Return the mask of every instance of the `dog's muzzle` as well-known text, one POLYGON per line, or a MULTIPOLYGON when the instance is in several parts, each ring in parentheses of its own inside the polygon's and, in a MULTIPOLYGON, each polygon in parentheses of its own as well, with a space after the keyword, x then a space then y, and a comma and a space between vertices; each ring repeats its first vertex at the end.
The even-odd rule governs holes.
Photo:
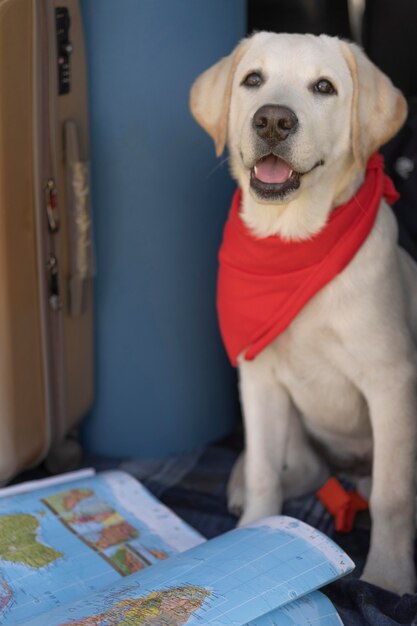
POLYGON ((258 137, 259 147, 259 157, 250 169, 250 186, 258 198, 269 201, 282 201, 290 194, 298 189, 301 183, 301 177, 309 173, 317 167, 324 165, 324 160, 320 159, 310 168, 305 171, 297 171, 287 159, 290 151, 286 141, 296 133, 299 126, 299 122, 296 113, 286 106, 267 104, 259 108, 254 115, 252 121, 252 126, 258 137))

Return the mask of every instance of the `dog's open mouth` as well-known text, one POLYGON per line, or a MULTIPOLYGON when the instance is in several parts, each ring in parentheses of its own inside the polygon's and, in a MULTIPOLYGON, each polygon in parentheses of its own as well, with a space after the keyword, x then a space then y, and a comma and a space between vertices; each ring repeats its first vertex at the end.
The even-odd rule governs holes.
MULTIPOLYGON (((250 184, 252 188, 260 198, 271 200, 279 200, 291 192, 297 190, 300 186, 300 180, 303 175, 310 172, 299 173, 295 171, 287 161, 271 153, 259 159, 251 170, 250 175, 250 184)), ((321 160, 312 167, 310 171, 325 163, 321 160)))
POLYGON ((251 178, 250 183, 255 192, 261 197, 267 199, 273 199, 281 197, 294 190, 298 189, 300 185, 300 174, 296 172, 292 169, 291 165, 281 158, 272 154, 269 154, 259 160, 251 170, 251 178))
POLYGON ((269 184, 282 184, 288 181, 294 173, 290 165, 285 161, 279 157, 271 154, 260 159, 254 167, 253 170, 255 177, 261 182, 269 184))

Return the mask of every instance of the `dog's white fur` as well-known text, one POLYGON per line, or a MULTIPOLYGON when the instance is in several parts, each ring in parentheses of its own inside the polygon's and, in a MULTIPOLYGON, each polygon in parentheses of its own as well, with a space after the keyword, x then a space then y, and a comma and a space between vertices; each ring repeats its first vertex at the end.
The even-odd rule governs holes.
MULTIPOLYGON (((389 206, 382 200, 374 229, 347 268, 309 302, 287 330, 251 362, 239 359, 240 390, 244 416, 246 448, 233 473, 229 493, 231 506, 244 509, 240 524, 280 512, 284 498, 314 489, 324 481, 330 468, 372 474, 370 505, 372 520, 371 544, 363 579, 399 593, 414 591, 416 582, 413 559, 416 476, 417 420, 416 394, 417 266, 397 244, 397 225, 389 206), (243 464, 245 481, 240 477, 243 464)), ((326 36, 274 34, 262 32, 242 41, 232 53, 202 74, 196 81, 191 92, 191 108, 195 117, 215 141, 218 155, 228 143, 232 173, 243 192, 242 219, 258 237, 276 234, 293 241, 307 238, 323 228, 333 208, 351 197, 362 183, 367 157, 396 133, 407 115, 404 98, 357 46, 326 36), (251 122, 255 111, 264 104, 279 104, 293 109, 299 120, 299 129, 286 140, 286 159, 296 171, 308 172, 319 159, 325 164, 302 177, 300 188, 281 201, 260 200, 250 186, 250 170, 256 161, 257 139, 251 122), (337 88, 337 95, 321 96, 311 90, 312 84, 324 76, 337 88), (260 87, 246 88, 241 81, 253 71, 262 72, 265 82, 260 87)))

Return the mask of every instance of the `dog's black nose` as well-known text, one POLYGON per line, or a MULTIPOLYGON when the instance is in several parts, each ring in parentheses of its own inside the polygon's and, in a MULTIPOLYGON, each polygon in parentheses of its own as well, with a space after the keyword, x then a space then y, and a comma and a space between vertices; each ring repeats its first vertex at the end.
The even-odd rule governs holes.
POLYGON ((257 110, 253 117, 253 127, 256 131, 259 137, 270 143, 287 139, 288 135, 296 130, 298 126, 298 119, 295 113, 289 108, 284 106, 268 104, 261 107, 257 110))

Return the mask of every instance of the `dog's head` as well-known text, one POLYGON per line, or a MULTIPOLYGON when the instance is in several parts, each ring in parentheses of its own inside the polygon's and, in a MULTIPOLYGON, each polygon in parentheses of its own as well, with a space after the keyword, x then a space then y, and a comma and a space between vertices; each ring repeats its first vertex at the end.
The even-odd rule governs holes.
POLYGON ((242 41, 229 56, 221 60, 198 77, 191 90, 191 110, 197 120, 214 140, 218 156, 228 142, 233 174, 244 191, 248 192, 257 203, 280 205, 289 203, 309 187, 326 184, 326 173, 330 171, 335 179, 335 164, 340 163, 340 170, 346 171, 347 163, 363 169, 369 156, 398 131, 406 117, 406 101, 391 82, 365 55, 358 46, 327 36, 277 34, 262 32, 242 41))

